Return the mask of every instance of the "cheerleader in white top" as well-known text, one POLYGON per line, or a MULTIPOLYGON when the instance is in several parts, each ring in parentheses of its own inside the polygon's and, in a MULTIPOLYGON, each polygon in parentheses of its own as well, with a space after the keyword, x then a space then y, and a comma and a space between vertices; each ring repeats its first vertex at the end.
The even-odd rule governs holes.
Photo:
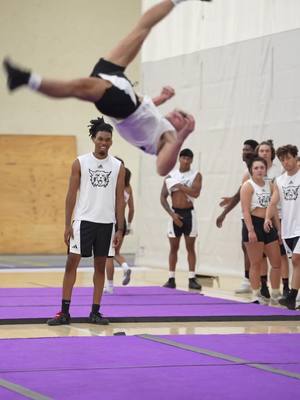
MULTIPOLYGON (((264 221, 267 207, 270 201, 272 190, 272 184, 264 179, 268 165, 264 159, 256 157, 249 162, 248 166, 251 178, 242 185, 241 192, 241 201, 243 216, 244 217, 242 235, 250 261, 250 281, 255 297, 255 301, 259 302, 260 296, 260 270, 264 252, 269 259, 271 264, 271 270, 270 277, 272 290, 271 301, 274 304, 278 303, 280 294, 279 290, 280 282, 280 251, 277 231, 273 227, 269 232, 265 232, 264 227, 264 221)), ((278 216, 274 215, 275 225, 278 230, 280 229, 278 216)))
POLYGON ((157 156, 157 172, 164 177, 175 165, 179 151, 186 137, 194 130, 195 122, 193 116, 174 110, 165 117, 160 114, 156 106, 160 105, 174 95, 174 90, 169 88, 163 89, 160 95, 152 101, 148 96, 142 97, 137 95, 131 83, 125 74, 126 67, 134 60, 148 35, 154 26, 167 16, 178 4, 188 0, 163 0, 146 11, 140 18, 131 32, 123 39, 103 58, 96 64, 89 77, 66 81, 60 81, 48 79, 43 79, 38 75, 22 69, 12 64, 7 58, 4 62, 4 67, 7 74, 7 84, 10 92, 24 85, 47 96, 57 98, 75 98, 94 103, 97 109, 105 115, 112 118, 119 133, 128 141, 146 152, 157 156))
MULTIPOLYGON (((279 177, 282 173, 282 169, 281 165, 274 162, 276 155, 274 146, 273 142, 270 138, 269 140, 263 141, 257 146, 256 152, 257 156, 261 157, 266 160, 267 164, 267 175, 265 176, 265 180, 274 183, 277 177, 279 177)), ((281 275, 283 287, 283 296, 286 297, 289 291, 289 266, 288 259, 284 245, 280 243, 281 259, 281 275)), ((268 272, 268 266, 267 259, 268 258, 264 257, 264 262, 262 266, 261 273, 261 292, 264 297, 270 297, 269 291, 267 286, 268 272)), ((278 211, 279 218, 281 218, 280 208, 279 206, 278 211)))
POLYGON ((287 297, 280 299, 279 303, 291 309, 295 309, 297 296, 300 285, 300 170, 297 159, 298 151, 297 147, 292 145, 288 145, 277 148, 276 154, 286 172, 277 178, 274 188, 274 192, 266 214, 265 229, 268 233, 272 229, 273 225, 271 219, 276 212, 278 203, 281 203, 281 212, 282 216, 281 227, 281 235, 288 254, 291 256, 293 265, 293 272, 291 284, 291 289, 287 297))

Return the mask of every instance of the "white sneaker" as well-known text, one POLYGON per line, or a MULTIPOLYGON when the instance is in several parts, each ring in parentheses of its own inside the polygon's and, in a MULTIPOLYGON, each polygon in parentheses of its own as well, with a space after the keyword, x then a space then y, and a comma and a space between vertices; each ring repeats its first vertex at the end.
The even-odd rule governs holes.
POLYGON ((104 288, 104 293, 111 294, 113 294, 114 290, 114 287, 112 286, 108 286, 104 288))
POLYGON ((235 294, 239 294, 252 293, 252 291, 249 279, 245 278, 243 278, 243 280, 239 289, 235 290, 235 294))
POLYGON ((279 299, 281 298, 281 294, 279 293, 273 293, 271 294, 270 303, 272 305, 279 305, 279 299))

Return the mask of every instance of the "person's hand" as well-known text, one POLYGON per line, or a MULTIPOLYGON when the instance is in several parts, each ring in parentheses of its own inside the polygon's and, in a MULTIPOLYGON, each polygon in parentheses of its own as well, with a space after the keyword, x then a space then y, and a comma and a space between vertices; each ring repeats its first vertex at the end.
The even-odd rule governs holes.
POLYGON ((161 91, 161 94, 160 95, 163 99, 165 101, 169 99, 175 95, 175 91, 172 87, 168 86, 164 86, 161 91))
POLYGON ((188 135, 194 131, 195 127, 195 120, 193 116, 189 114, 183 113, 179 111, 178 111, 181 116, 181 117, 183 120, 183 125, 181 129, 177 132, 177 138, 181 141, 183 142, 187 137, 188 135))
POLYGON ((64 241, 67 246, 69 246, 70 240, 70 238, 74 239, 74 235, 72 225, 65 227, 64 237, 64 241))
POLYGON ((222 196, 221 201, 219 204, 220 207, 224 207, 228 206, 228 205, 230 202, 232 198, 233 197, 223 197, 222 196))
POLYGON ((224 215, 223 213, 219 215, 216 220, 216 226, 219 228, 221 228, 225 219, 225 213, 224 215))
POLYGON ((122 240, 122 235, 123 231, 119 230, 115 233, 113 241, 113 247, 115 248, 119 246, 122 240))
POLYGON ((264 229, 266 233, 269 233, 272 228, 273 228, 273 224, 271 220, 272 219, 265 219, 264 224, 264 229))
POLYGON ((172 216, 172 218, 176 226, 177 225, 178 227, 182 227, 183 226, 183 222, 182 221, 183 217, 176 213, 173 213, 172 216))
POLYGON ((255 231, 251 231, 249 232, 248 233, 249 243, 256 243, 257 241, 257 237, 255 231))

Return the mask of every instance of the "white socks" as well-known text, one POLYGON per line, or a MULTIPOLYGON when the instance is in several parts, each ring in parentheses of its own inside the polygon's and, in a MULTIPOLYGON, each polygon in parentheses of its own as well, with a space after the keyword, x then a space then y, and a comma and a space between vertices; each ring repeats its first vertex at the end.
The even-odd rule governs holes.
POLYGON ((123 270, 123 272, 125 272, 129 270, 129 267, 127 263, 125 262, 121 264, 121 266, 123 270))
POLYGON ((195 272, 193 271, 189 271, 189 279, 195 278, 195 272))
POLYGON ((169 271, 169 278, 175 278, 175 272, 171 271, 169 271))
POLYGON ((107 280, 107 287, 110 288, 114 286, 113 284, 113 280, 107 280))
POLYGON ((31 73, 28 84, 29 88, 30 88, 35 91, 37 91, 39 88, 41 84, 42 80, 41 76, 35 73, 31 73))

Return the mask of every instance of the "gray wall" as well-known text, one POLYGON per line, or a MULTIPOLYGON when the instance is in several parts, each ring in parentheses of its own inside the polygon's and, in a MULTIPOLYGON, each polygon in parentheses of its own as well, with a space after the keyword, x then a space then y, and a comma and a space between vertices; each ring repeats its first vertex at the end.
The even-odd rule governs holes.
MULTIPOLYGON (((177 95, 163 110, 179 107, 189 111, 195 116, 197 123, 195 132, 191 135, 184 146, 191 147, 195 154, 195 166, 200 168, 203 178, 203 190, 197 205, 200 231, 199 242, 199 271, 213 273, 232 273, 237 274, 242 272, 242 254, 240 248, 240 212, 239 207, 228 216, 223 228, 219 230, 215 225, 215 220, 221 210, 218 204, 221 196, 233 194, 238 188, 245 168, 241 160, 241 149, 243 141, 250 138, 260 141, 270 138, 274 139, 275 146, 291 143, 300 146, 300 54, 299 50, 300 36, 300 29, 298 29, 233 44, 157 61, 143 63, 143 78, 146 91, 155 93, 163 83, 176 87, 177 95)), ((166 236, 166 229, 168 217, 158 202, 162 181, 154 175, 153 159, 143 155, 141 170, 141 202, 144 208, 139 210, 139 233, 139 263, 159 266, 167 264, 168 244, 166 236)), ((177 267, 182 268, 188 267, 183 250, 177 267)))

